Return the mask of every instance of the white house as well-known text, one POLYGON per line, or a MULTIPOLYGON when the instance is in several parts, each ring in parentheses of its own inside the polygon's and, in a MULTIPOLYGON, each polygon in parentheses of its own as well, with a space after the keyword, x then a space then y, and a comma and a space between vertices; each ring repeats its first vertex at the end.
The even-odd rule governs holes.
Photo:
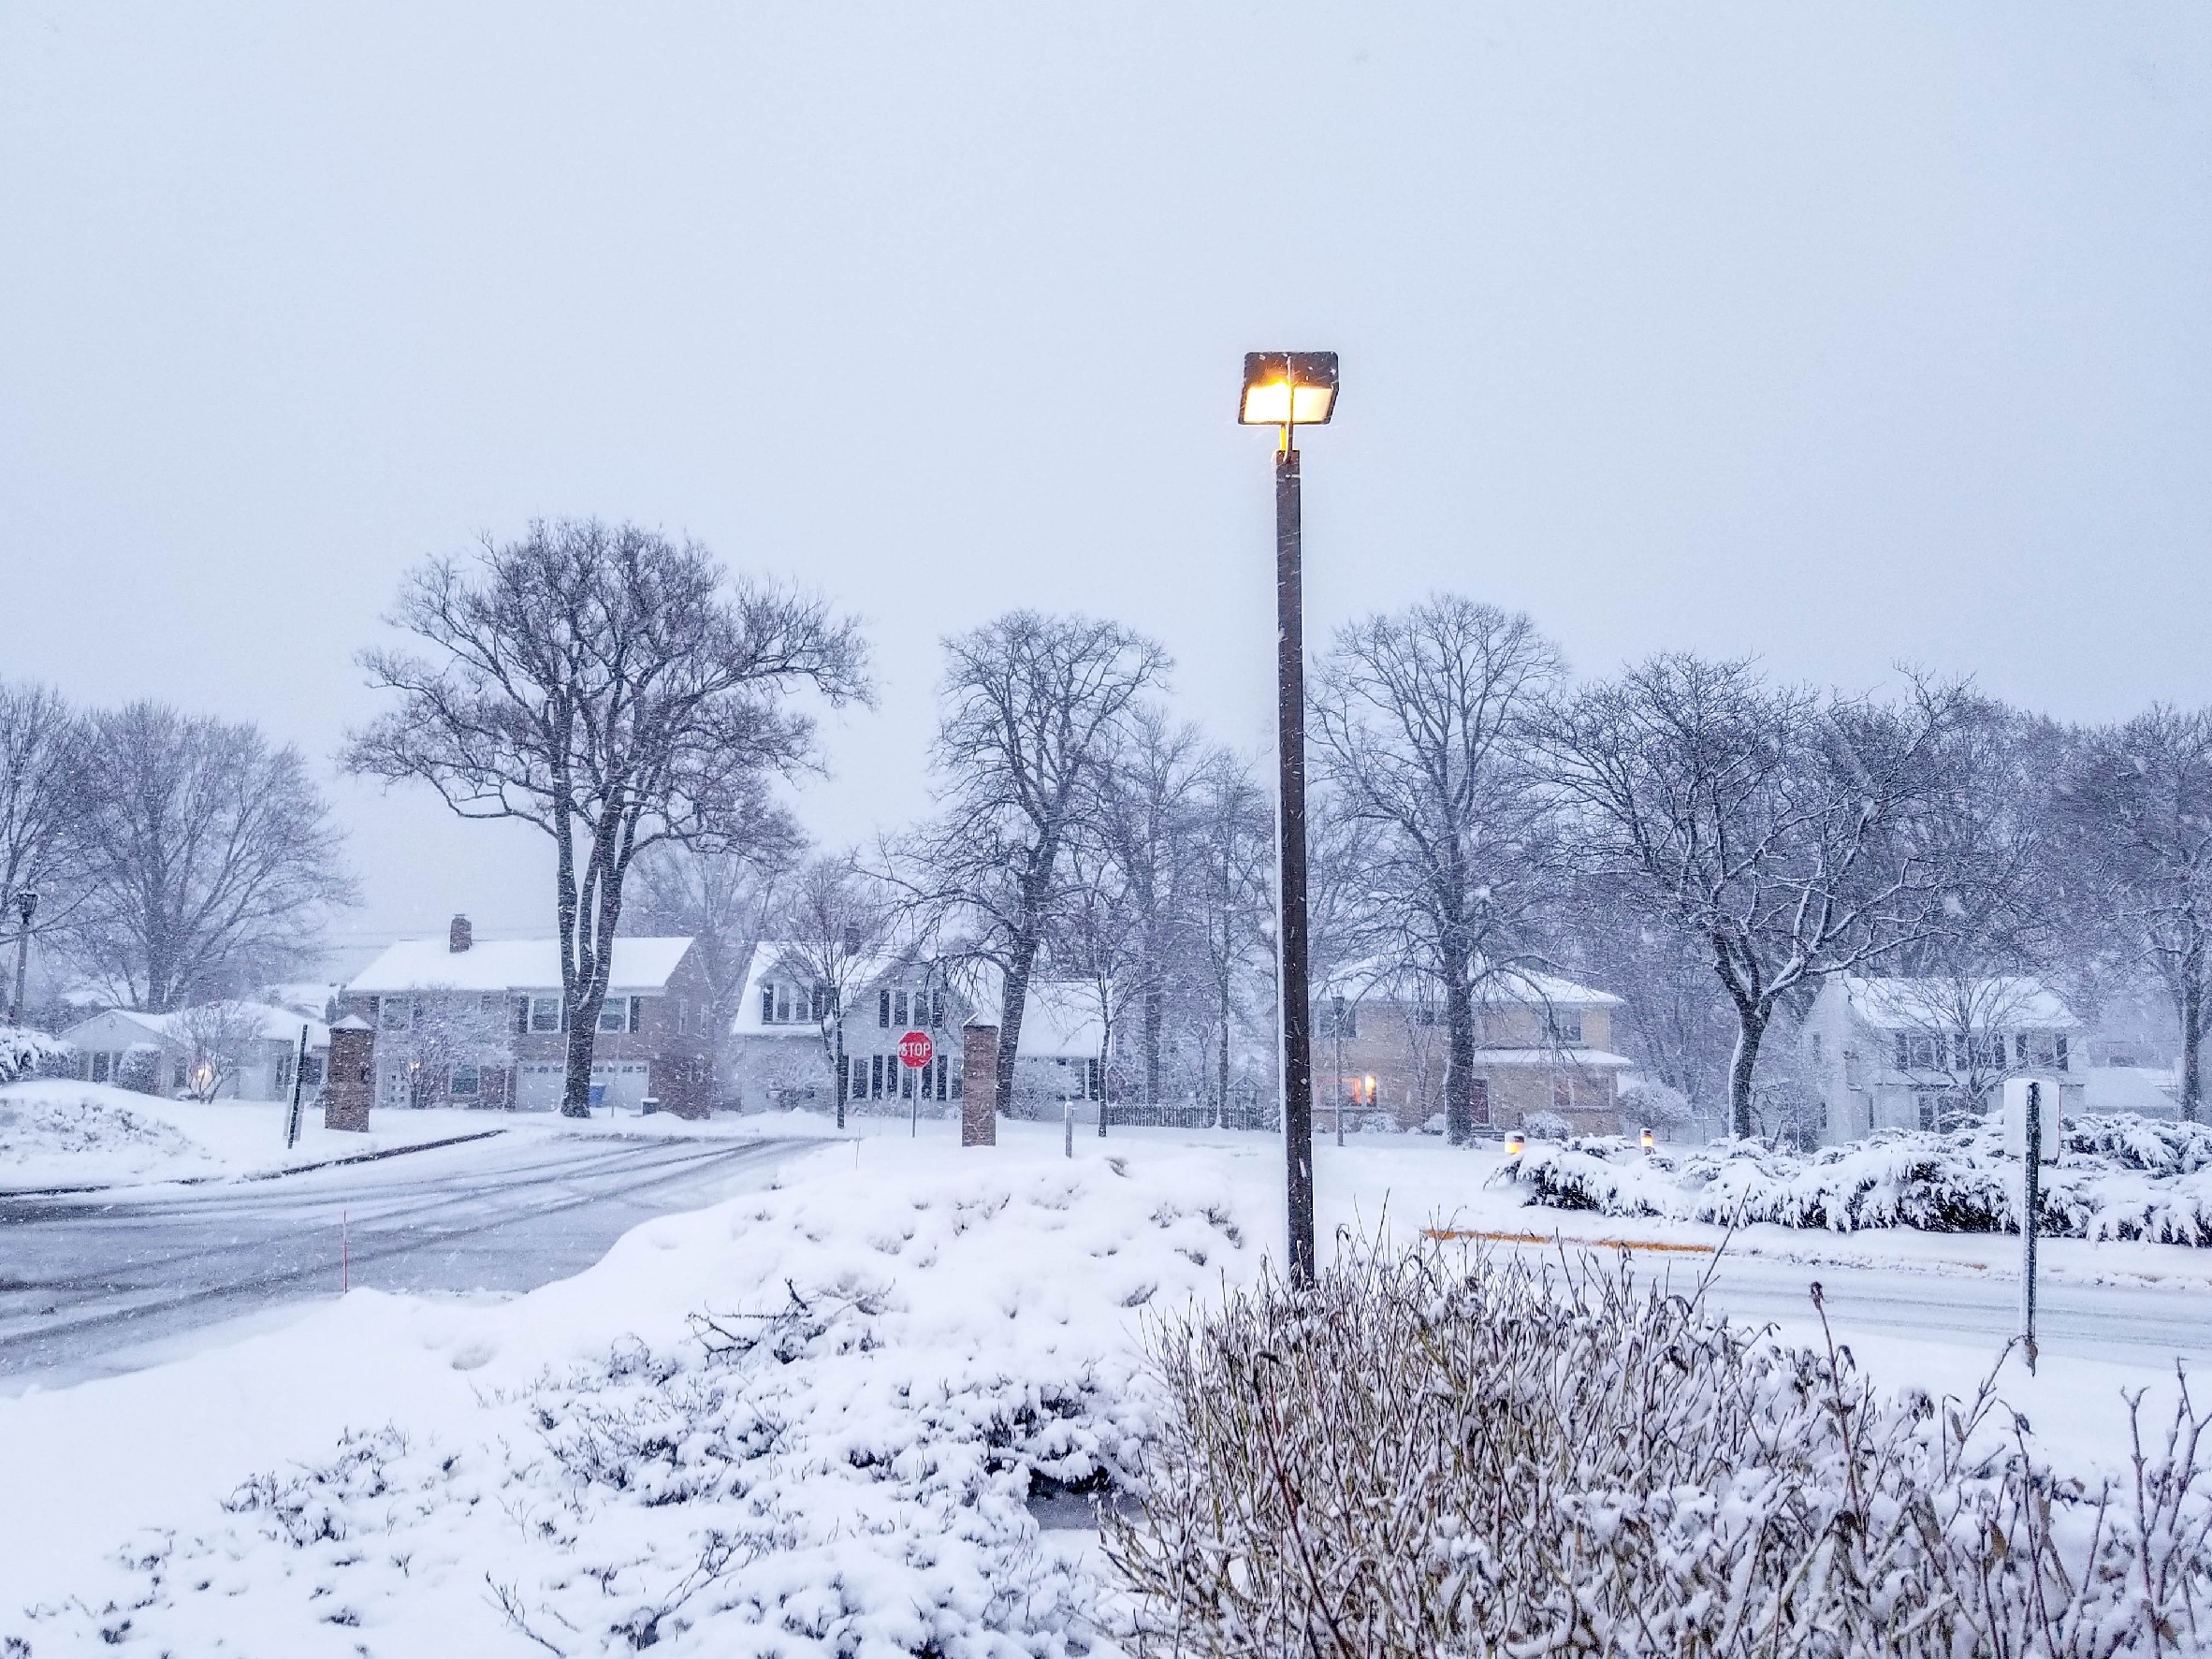
POLYGON ((233 1002, 167 1013, 108 1009, 69 1027, 61 1037, 77 1049, 77 1076, 85 1081, 120 1084, 167 1096, 203 1090, 202 1070, 214 1084, 214 1098, 253 1100, 289 1099, 301 1028, 308 1030, 308 1051, 301 1086, 319 1089, 329 1034, 325 1022, 286 1007, 256 1002, 233 1002), (210 1055, 211 1047, 231 1051, 220 1055, 210 1055))
MULTIPOLYGON (((968 1021, 1002 1025, 996 972, 885 954, 856 963, 849 978, 859 989, 833 1017, 833 994, 796 965, 806 954, 786 942, 764 941, 753 953, 738 1010, 729 1031, 727 1080, 744 1110, 835 1107, 833 1053, 841 1036, 849 1101, 865 1110, 938 1109, 964 1096, 960 1028, 968 1021), (938 1053, 923 1071, 900 1065, 896 1050, 901 1035, 915 1028, 929 1034, 938 1053)), ((1065 1099, 1096 1101, 1103 1090, 1100 1062, 1103 1027, 1091 987, 1071 982, 1033 981, 1028 989, 1020 1038, 1013 1110, 1038 1110, 1065 1099)))
POLYGON ((1822 1143, 1842 1143, 1862 1138, 1876 1128, 1931 1128, 1955 1125, 1988 1111, 2005 1076, 2033 1074, 2059 1082, 2063 1111, 2077 1112, 2084 1106, 2078 1051, 2088 1028, 2057 994, 2040 981, 2020 975, 1972 979, 1838 976, 1824 983, 1803 1026, 1803 1062, 1824 1106, 1822 1143))

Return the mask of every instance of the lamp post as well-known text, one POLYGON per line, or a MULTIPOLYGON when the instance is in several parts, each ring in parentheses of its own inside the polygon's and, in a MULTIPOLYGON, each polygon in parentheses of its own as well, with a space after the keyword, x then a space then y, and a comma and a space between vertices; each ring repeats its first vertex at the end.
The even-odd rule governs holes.
POLYGON ((1293 1285, 1310 1285, 1316 1265, 1313 1188, 1312 1100, 1313 1057, 1308 974, 1301 481, 1295 428, 1331 420, 1339 379, 1337 353, 1246 353, 1239 423, 1280 428, 1275 467, 1277 616, 1278 792, 1277 813, 1281 1114, 1286 1144, 1289 1277, 1293 1285))
POLYGON ((38 900, 38 893, 26 886, 12 895, 20 921, 12 997, 8 1016, 10 1025, 20 1025, 26 987, 27 948, 32 921, 38 900))

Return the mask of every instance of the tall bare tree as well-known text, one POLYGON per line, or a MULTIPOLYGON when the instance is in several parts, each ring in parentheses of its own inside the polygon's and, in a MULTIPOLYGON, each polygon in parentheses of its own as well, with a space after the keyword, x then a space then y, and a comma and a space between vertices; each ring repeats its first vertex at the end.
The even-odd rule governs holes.
POLYGON ((565 519, 535 523, 519 542, 485 545, 472 560, 433 559, 405 585, 391 621, 431 647, 430 655, 380 650, 363 656, 373 685, 400 693, 399 706, 351 739, 344 764, 368 777, 426 781, 462 817, 516 819, 537 826, 556 844, 555 912, 569 1026, 562 1113, 587 1116, 594 1039, 633 862, 653 845, 678 840, 710 851, 747 844, 748 827, 770 812, 770 784, 815 764, 811 721, 793 706, 793 694, 810 689, 834 704, 868 695, 865 648, 853 621, 833 616, 824 604, 767 583, 731 580, 706 548, 631 526, 565 519))
POLYGON ((1754 1077, 1761 1042, 1778 1010, 1833 974, 1855 970, 1953 927, 1957 879, 1920 823, 1945 786, 1943 750, 1961 721, 1962 694, 1918 685, 1901 706, 1763 683, 1750 663, 1667 654, 1551 707, 1541 729, 1548 775, 1579 808, 1578 832, 1589 869, 1639 916, 1677 931, 1706 953, 1738 1021, 1728 1084, 1733 1132, 1754 1132, 1754 1077))
POLYGON ((1018 610, 946 642, 949 662, 934 756, 941 812, 902 849, 903 880, 974 957, 998 968, 1003 989, 997 1084, 1000 1102, 1011 1102, 1027 990, 1048 925, 1065 904, 1068 845, 1079 816, 1092 804, 1092 787, 1138 697, 1163 678, 1170 662, 1158 645, 1113 622, 1018 610))
POLYGON ((1273 971, 1272 932, 1273 831, 1267 802, 1245 762, 1230 751, 1216 750, 1203 766, 1191 805, 1188 832, 1195 872, 1191 910, 1196 938, 1194 980, 1207 1011, 1207 1042, 1214 1066, 1212 1089, 1217 1123, 1227 1122, 1235 1029, 1252 988, 1273 971))
POLYGON ((1436 979, 1443 997, 1448 1041, 1443 1102, 1449 1139, 1463 1143, 1474 1134, 1474 1066, 1477 982, 1525 963, 1536 947, 1538 910, 1559 867, 1548 793, 1527 765, 1521 739, 1527 717, 1563 672, 1559 654, 1524 616, 1443 594, 1394 614, 1372 616, 1339 632, 1316 684, 1314 723, 1318 768, 1363 835, 1375 888, 1390 899, 1407 959, 1436 979))
POLYGON ((2082 908, 2101 915, 2120 950, 2157 977, 2170 1002, 2179 1028, 2181 1112, 2191 1121, 2203 1115, 2202 1046, 2212 1013, 2212 710, 2187 711, 2160 706, 2124 724, 2086 734, 2058 793, 2058 811, 2074 833, 2082 908))
MULTIPOLYGON (((1141 1085, 1145 1105, 1160 1100, 1168 1009, 1191 915, 1190 815, 1207 754, 1197 728, 1172 720, 1157 706, 1140 705, 1133 710, 1113 750, 1098 775, 1092 821, 1096 842, 1118 876, 1116 902, 1127 917, 1125 947, 1108 953, 1128 958, 1118 968, 1118 996, 1133 1005, 1139 1024, 1141 1085)), ((1085 931, 1096 939, 1109 921, 1096 906, 1106 871, 1097 870, 1084 887, 1093 901, 1085 931)))
POLYGON ((84 740, 95 763, 87 767, 80 827, 87 880, 86 895, 70 923, 66 945, 86 968, 134 1007, 160 1011, 277 978, 317 950, 319 925, 331 908, 355 902, 355 887, 341 866, 339 834, 298 749, 271 746, 255 725, 183 716, 164 705, 143 702, 89 717, 84 740))
POLYGON ((780 948, 778 965, 809 999, 807 1015, 816 1026, 823 1059, 831 1071, 837 1128, 845 1128, 851 1074, 844 1041, 846 1016, 862 990, 882 971, 895 910, 851 854, 818 856, 799 870, 776 924, 780 948))
MULTIPOLYGON (((22 926, 15 897, 25 891, 36 895, 32 936, 51 933, 66 924, 83 891, 83 867, 80 820, 87 779, 80 722, 58 693, 33 682, 0 681, 0 913, 13 931, 22 926)), ((12 975, 8 975, 9 995, 0 997, 0 1006, 12 1007, 12 975)))

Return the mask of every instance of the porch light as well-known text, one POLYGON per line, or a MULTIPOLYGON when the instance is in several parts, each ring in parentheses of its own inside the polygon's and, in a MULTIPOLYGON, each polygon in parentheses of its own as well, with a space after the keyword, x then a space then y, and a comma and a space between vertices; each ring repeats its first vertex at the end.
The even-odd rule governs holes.
POLYGON ((1244 355, 1244 380, 1239 423, 1285 427, 1330 422, 1339 378, 1338 354, 1331 352, 1257 352, 1244 355))
POLYGON ((1508 1157, 1521 1157, 1525 1149, 1525 1140, 1523 1134, 1518 1130, 1506 1134, 1505 1141, 1506 1152, 1508 1157))
POLYGON ((1655 1145, 1655 1139, 1653 1131, 1651 1128, 1647 1127, 1640 1131, 1640 1146, 1643 1151, 1648 1153, 1653 1150, 1655 1145))

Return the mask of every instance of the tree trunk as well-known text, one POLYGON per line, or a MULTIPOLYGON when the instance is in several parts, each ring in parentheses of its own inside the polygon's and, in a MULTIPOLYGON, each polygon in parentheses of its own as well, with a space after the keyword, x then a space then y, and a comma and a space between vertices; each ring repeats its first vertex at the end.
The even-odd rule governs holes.
POLYGON ((1156 983, 1149 986, 1143 994, 1144 1102, 1148 1105, 1157 1105, 1160 1092, 1161 1055, 1164 1017, 1164 995, 1156 983))
POLYGON ((2185 1121, 2198 1121, 2201 1099, 2201 1051, 2204 1019, 2204 991, 2202 972, 2190 971, 2182 998, 2180 1027, 2182 1047, 2180 1113, 2185 1121))
POLYGON ((1035 931, 1017 938, 1004 980, 1001 1016, 1000 1046, 997 1058, 997 1110, 1003 1114, 1011 1114, 1020 1034, 1027 991, 1039 945, 1035 931))
POLYGON ((834 1063, 836 1068, 835 1095, 837 1128, 841 1130, 847 1127, 847 1109, 850 1070, 842 1033, 841 998, 832 1011, 838 1020, 834 1055, 834 1063))
POLYGON ((1448 1057, 1445 1080, 1445 1099, 1448 1140, 1456 1146, 1469 1143, 1474 1140, 1473 1086, 1475 1024, 1471 990, 1467 982, 1467 963, 1463 960, 1447 965, 1446 1003, 1448 1036, 1448 1057))
POLYGON ((604 1001, 604 997, 594 1001, 587 1018, 580 1010, 572 1015, 565 1045, 565 1068, 562 1115, 571 1118, 589 1118, 590 1114, 589 1080, 594 1052, 599 1002, 604 1001))
POLYGON ((1739 1008, 1739 1027, 1730 1065, 1730 1105, 1731 1133, 1746 1139, 1754 1133, 1753 1112, 1753 1084, 1757 1056, 1767 1021, 1765 1013, 1739 1008))

